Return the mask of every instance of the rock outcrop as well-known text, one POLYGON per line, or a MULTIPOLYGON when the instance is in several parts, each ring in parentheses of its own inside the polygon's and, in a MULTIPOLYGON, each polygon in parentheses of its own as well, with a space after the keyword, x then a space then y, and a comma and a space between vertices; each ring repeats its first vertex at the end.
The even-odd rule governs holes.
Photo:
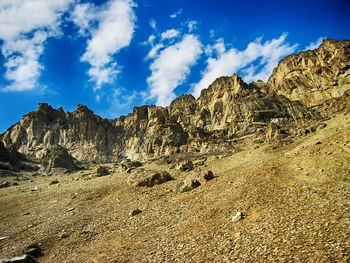
POLYGON ((0 137, 6 149, 12 148, 25 155, 41 158, 52 145, 59 145, 67 149, 70 155, 80 161, 95 161, 99 162, 118 161, 127 159, 143 161, 155 157, 185 152, 206 153, 212 151, 223 151, 232 148, 235 138, 252 138, 263 141, 291 137, 304 134, 307 127, 317 127, 328 110, 321 105, 332 105, 342 102, 338 109, 348 109, 348 95, 350 87, 350 40, 338 41, 326 39, 319 49, 288 56, 280 62, 267 83, 259 81, 246 84, 236 73, 231 77, 221 77, 216 80, 206 89, 202 90, 200 97, 196 99, 191 95, 182 95, 171 103, 169 107, 148 106, 134 107, 132 114, 115 119, 102 119, 85 106, 79 104, 74 112, 64 112, 62 108, 54 109, 46 103, 40 103, 38 109, 24 116, 21 121, 12 126, 0 137))
POLYGON ((40 170, 43 172, 50 174, 54 174, 70 172, 78 170, 79 168, 76 164, 76 163, 73 157, 69 155, 68 150, 59 145, 54 145, 47 149, 46 148, 46 152, 43 158, 43 163, 44 167, 40 170))
POLYGON ((325 39, 318 49, 305 51, 298 54, 292 54, 281 60, 268 81, 270 88, 274 90, 277 94, 282 95, 292 101, 299 101, 304 105, 308 107, 316 106, 322 104, 329 99, 341 97, 346 91, 350 89, 350 40, 338 41, 329 39, 325 39))
POLYGON ((128 182, 130 185, 137 186, 152 187, 156 185, 164 183, 168 181, 172 180, 172 178, 170 174, 166 171, 158 171, 148 170, 138 169, 129 177, 128 182))

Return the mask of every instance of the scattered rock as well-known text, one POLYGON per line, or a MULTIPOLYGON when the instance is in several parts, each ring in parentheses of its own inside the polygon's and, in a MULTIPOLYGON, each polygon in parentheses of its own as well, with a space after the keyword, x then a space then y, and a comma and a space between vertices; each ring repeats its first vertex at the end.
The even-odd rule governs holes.
POLYGON ((318 141, 314 144, 317 145, 322 144, 322 142, 320 141, 318 141))
POLYGON ((79 169, 79 168, 76 164, 77 161, 68 153, 67 149, 59 145, 54 145, 52 146, 46 150, 46 154, 43 158, 44 168, 41 169, 42 172, 49 174, 60 174, 75 171, 79 169))
POLYGON ((35 258, 41 257, 43 254, 42 255, 42 250, 40 246, 40 244, 34 243, 36 244, 32 244, 28 246, 26 250, 24 250, 24 254, 28 255, 35 258))
POLYGON ((138 209, 136 209, 132 210, 129 214, 129 216, 133 217, 134 216, 138 214, 142 213, 142 211, 138 209))
POLYGON ((50 182, 49 185, 59 184, 58 183, 60 182, 58 180, 54 180, 50 182))
POLYGON ((4 237, 0 237, 0 241, 3 240, 10 238, 7 236, 2 236, 4 237))
POLYGON ((319 172, 322 172, 325 171, 321 168, 320 170, 319 168, 319 172))
POLYGON ((101 166, 98 166, 96 170, 94 172, 94 176, 96 177, 100 177, 105 176, 110 174, 109 170, 105 167, 100 165, 101 166))
POLYGON ((67 233, 62 233, 60 236, 61 240, 62 239, 69 237, 69 234, 67 233))
POLYGON ((128 173, 129 173, 133 170, 137 168, 142 166, 143 164, 141 162, 137 161, 125 160, 127 161, 123 161, 121 164, 122 169, 123 169, 128 173))
POLYGON ((237 212, 235 216, 232 217, 232 220, 233 222, 240 221, 245 217, 243 213, 239 211, 240 212, 237 212))
POLYGON ((72 207, 73 208, 70 208, 66 209, 66 212, 74 211, 76 209, 72 207))
POLYGON ((186 192, 190 191, 195 188, 199 186, 204 184, 210 180, 214 178, 212 171, 207 171, 202 173, 193 175, 188 177, 182 182, 180 183, 176 186, 176 190, 182 192, 186 192))
POLYGON ((23 256, 19 256, 11 258, 0 259, 0 263, 34 263, 38 262, 30 257, 31 256, 25 255, 21 255, 23 256))
POLYGON ((297 170, 300 171, 304 169, 302 167, 298 167, 297 170))
POLYGON ((13 186, 17 186, 20 185, 16 182, 13 182, 12 184, 13 186))
POLYGON ((128 182, 130 185, 151 187, 155 185, 161 184, 168 181, 172 180, 172 178, 170 174, 166 171, 161 171, 145 170, 139 169, 136 171, 129 177, 128 182))
POLYGON ((4 182, 0 184, 0 188, 6 188, 10 186, 10 183, 6 181, 7 182, 4 182))
POLYGON ((36 186, 31 190, 34 191, 39 191, 40 190, 38 186, 36 186))

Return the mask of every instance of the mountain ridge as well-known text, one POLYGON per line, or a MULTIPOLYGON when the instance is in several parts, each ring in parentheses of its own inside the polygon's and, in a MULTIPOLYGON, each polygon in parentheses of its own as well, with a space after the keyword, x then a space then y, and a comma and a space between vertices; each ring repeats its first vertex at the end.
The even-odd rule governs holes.
POLYGON ((80 161, 94 161, 101 162, 120 161, 124 159, 141 160, 178 153, 221 151, 230 151, 235 139, 248 137, 253 140, 262 142, 272 137, 267 133, 271 123, 276 124, 275 138, 280 140, 292 138, 322 127, 322 119, 327 116, 332 109, 322 110, 322 105, 331 100, 343 101, 338 110, 349 106, 350 72, 350 40, 337 40, 325 39, 318 49, 290 55, 280 61, 267 82, 258 81, 247 84, 236 74, 230 77, 219 77, 206 89, 202 89, 200 97, 196 99, 191 95, 181 95, 164 108, 155 105, 134 107, 132 113, 115 119, 102 118, 80 103, 74 112, 65 112, 61 107, 56 110, 46 103, 40 103, 37 110, 24 115, 20 121, 10 127, 1 136, 1 140, 6 148, 10 148, 31 157, 42 158, 48 148, 57 144, 67 149, 72 156, 80 161))

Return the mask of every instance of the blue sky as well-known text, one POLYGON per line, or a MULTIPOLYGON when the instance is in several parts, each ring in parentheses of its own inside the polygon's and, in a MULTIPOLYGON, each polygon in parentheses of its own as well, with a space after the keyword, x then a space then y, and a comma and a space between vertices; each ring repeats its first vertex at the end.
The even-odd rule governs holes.
POLYGON ((114 118, 132 112, 133 106, 148 104, 167 106, 174 98, 182 93, 191 93, 196 97, 216 78, 223 75, 231 75, 236 72, 247 82, 259 79, 266 80, 280 59, 291 53, 317 48, 323 38, 349 39, 350 18, 350 5, 348 1, 334 0, 255 1, 203 0, 101 0, 92 1, 64 0, 0 0, 0 132, 4 132, 8 127, 21 119, 22 115, 36 109, 39 102, 47 102, 56 108, 61 106, 67 111, 74 111, 77 104, 84 104, 103 117, 114 118))

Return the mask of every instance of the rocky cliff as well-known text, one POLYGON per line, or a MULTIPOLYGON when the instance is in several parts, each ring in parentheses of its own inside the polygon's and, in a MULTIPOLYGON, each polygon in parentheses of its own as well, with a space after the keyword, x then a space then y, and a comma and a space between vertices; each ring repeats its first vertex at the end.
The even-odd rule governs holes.
POLYGON ((221 77, 216 80, 206 89, 202 91, 198 100, 190 95, 182 95, 173 101, 169 107, 147 106, 135 107, 132 114, 115 119, 104 119, 96 115, 85 106, 79 104, 73 113, 64 112, 62 108, 54 109, 47 104, 41 102, 37 110, 23 116, 22 120, 11 127, 0 137, 6 148, 13 148, 26 155, 41 158, 52 145, 59 145, 67 149, 72 156, 81 161, 119 161, 123 159, 141 160, 181 152, 206 152, 216 150, 228 150, 232 147, 236 139, 249 137, 256 140, 293 137, 318 128, 322 119, 320 112, 325 116, 326 112, 314 107, 342 101, 342 105, 338 110, 346 108, 350 97, 346 91, 350 89, 350 40, 338 41, 326 39, 319 49, 288 56, 279 63, 267 83, 259 81, 248 84, 235 74, 231 77, 221 77))
POLYGON ((299 55, 292 54, 281 60, 268 81, 270 88, 278 94, 284 96, 292 101, 299 101, 304 105, 310 107, 320 105, 329 99, 341 97, 346 91, 350 89, 350 40, 338 41, 329 39, 325 39, 318 49, 305 51, 298 54, 299 55))

